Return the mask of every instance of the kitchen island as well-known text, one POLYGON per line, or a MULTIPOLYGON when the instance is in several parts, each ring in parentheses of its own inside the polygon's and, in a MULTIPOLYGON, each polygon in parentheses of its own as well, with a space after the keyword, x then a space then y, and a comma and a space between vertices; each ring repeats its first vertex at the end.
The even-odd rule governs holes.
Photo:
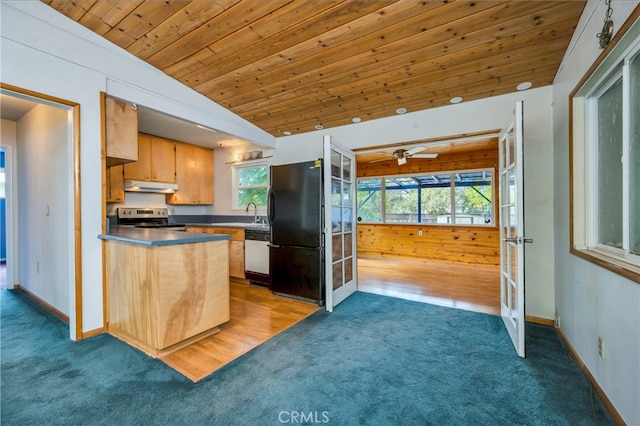
POLYGON ((219 234, 209 234, 115 226, 107 233, 98 236, 105 241, 107 329, 109 333, 154 357, 159 357, 218 332, 218 326, 230 319, 229 300, 229 235, 219 234))

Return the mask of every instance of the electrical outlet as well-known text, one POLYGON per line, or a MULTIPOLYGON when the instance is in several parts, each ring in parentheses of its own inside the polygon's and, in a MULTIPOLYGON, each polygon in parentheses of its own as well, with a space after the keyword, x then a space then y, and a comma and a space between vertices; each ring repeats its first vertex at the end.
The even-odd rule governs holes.
POLYGON ((598 339, 598 353, 601 359, 604 359, 605 353, 604 341, 603 337, 599 336, 598 339))
POLYGON ((421 228, 418 232, 418 235, 421 237, 423 234, 423 232, 421 228))
POLYGON ((555 314, 555 327, 559 329, 561 328, 560 317, 560 315, 557 311, 555 314))

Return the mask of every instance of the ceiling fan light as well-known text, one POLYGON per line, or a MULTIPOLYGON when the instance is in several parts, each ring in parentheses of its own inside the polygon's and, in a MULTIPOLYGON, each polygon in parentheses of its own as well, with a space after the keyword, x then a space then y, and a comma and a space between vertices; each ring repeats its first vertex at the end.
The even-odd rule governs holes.
POLYGON ((399 157, 397 161, 398 161, 398 165, 403 165, 407 163, 407 159, 404 157, 399 157))

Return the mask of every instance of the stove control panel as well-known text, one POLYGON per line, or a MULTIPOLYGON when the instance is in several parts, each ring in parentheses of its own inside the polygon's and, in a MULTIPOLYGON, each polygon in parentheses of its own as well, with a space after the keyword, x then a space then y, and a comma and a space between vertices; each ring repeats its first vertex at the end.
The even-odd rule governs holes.
POLYGON ((138 219, 145 219, 164 218, 168 218, 169 214, 167 208, 137 208, 121 207, 117 209, 117 218, 138 219))

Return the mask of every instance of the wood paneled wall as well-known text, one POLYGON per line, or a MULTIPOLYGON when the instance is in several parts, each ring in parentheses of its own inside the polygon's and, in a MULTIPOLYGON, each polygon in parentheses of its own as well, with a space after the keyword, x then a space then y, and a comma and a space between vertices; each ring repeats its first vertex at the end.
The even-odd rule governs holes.
MULTIPOLYGON (((357 243, 358 255, 364 257, 380 257, 397 256, 499 265, 500 261, 499 226, 464 226, 393 224, 367 224, 357 223, 358 238, 357 243)), ((357 162, 357 177, 373 177, 471 169, 492 168, 494 172, 494 216, 497 222, 499 212, 497 208, 498 192, 498 151, 496 137, 495 148, 442 154, 434 159, 409 159, 407 164, 399 166, 396 161, 387 161, 371 163, 365 162, 357 162)))
POLYGON ((498 265, 500 261, 499 229, 495 227, 463 226, 415 225, 387 224, 357 224, 357 247, 358 255, 364 257, 382 257, 395 256, 454 261, 484 264, 498 265))

